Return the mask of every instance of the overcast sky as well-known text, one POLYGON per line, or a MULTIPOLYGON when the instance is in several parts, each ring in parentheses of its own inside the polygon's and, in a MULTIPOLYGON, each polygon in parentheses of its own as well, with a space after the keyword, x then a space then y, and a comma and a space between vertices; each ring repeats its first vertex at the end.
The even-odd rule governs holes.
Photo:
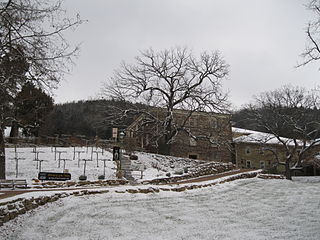
POLYGON ((88 23, 81 25, 77 30, 67 35, 72 43, 81 43, 81 50, 70 75, 65 75, 65 80, 55 92, 55 102, 60 103, 70 101, 84 100, 96 97, 103 81, 107 81, 122 61, 131 62, 140 51, 151 47, 156 50, 168 49, 175 46, 190 47, 196 54, 203 51, 219 50, 230 65, 230 72, 229 79, 224 82, 224 89, 230 91, 230 100, 237 107, 249 102, 254 94, 264 91, 274 89, 288 83, 308 87, 314 87, 320 84, 320 73, 318 69, 320 62, 312 64, 302 68, 294 68, 302 60, 299 56, 303 51, 306 41, 305 28, 307 23, 312 17, 312 13, 305 9, 306 0, 156 0, 65 0, 65 6, 70 14, 79 13, 83 19, 87 19, 88 23))

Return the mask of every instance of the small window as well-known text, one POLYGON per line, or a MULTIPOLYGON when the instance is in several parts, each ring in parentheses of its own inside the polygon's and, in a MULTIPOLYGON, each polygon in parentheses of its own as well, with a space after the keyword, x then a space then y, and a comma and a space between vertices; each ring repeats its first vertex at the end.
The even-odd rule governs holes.
POLYGON ((192 127, 196 127, 197 125, 197 119, 194 117, 190 117, 189 120, 189 125, 192 127))
POLYGON ((217 128, 218 125, 217 120, 216 118, 212 118, 211 121, 211 127, 213 128, 217 128))
POLYGON ((190 146, 197 146, 197 142, 196 139, 192 138, 190 138, 190 146))
POLYGON ((149 134, 146 134, 145 137, 145 144, 148 145, 149 145, 149 134))
POLYGON ((192 159, 198 159, 198 158, 197 154, 189 154, 189 158, 192 159))
POLYGON ((251 149, 248 147, 245 148, 245 153, 248 154, 252 153, 251 152, 251 149))
POLYGON ((263 169, 265 168, 265 161, 260 161, 260 168, 263 169))
POLYGON ((218 156, 218 154, 215 150, 215 152, 212 152, 211 157, 212 155, 212 160, 217 160, 218 156))
POLYGON ((247 160, 246 163, 246 168, 251 168, 251 161, 247 160))

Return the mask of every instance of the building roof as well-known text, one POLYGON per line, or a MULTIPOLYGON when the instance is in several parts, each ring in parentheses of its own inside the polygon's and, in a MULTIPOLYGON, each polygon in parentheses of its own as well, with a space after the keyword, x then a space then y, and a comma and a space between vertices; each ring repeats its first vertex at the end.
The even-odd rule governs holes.
POLYGON ((256 133, 260 133, 257 131, 255 131, 247 129, 240 128, 234 127, 232 127, 232 132, 234 133, 238 133, 242 135, 248 135, 256 133))
MULTIPOLYGON (((283 144, 276 137, 275 135, 268 133, 261 132, 244 129, 238 128, 232 128, 232 131, 236 133, 242 133, 243 135, 233 138, 234 143, 250 143, 269 144, 283 144)), ((290 145, 294 145, 294 143, 292 139, 281 137, 281 140, 285 142, 290 145)))
MULTIPOLYGON (((212 116, 222 118, 230 118, 231 115, 227 113, 208 112, 200 111, 196 111, 192 113, 192 116, 200 116, 198 115, 207 116, 212 116)), ((140 121, 144 118, 145 113, 141 113, 127 128, 127 130, 133 129, 137 124, 140 121)), ((175 109, 173 111, 174 114, 183 114, 185 115, 189 113, 189 110, 175 109)), ((153 107, 151 111, 149 112, 164 112, 167 111, 163 108, 153 107)))

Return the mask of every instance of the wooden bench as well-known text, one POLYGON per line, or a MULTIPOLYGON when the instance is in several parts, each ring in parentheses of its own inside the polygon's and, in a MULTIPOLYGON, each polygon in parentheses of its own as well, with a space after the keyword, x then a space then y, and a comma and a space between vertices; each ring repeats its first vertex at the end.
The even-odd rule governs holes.
POLYGON ((18 179, 10 180, 4 179, 0 179, 0 189, 3 188, 10 188, 15 189, 15 187, 22 188, 27 188, 27 181, 24 179, 18 179))

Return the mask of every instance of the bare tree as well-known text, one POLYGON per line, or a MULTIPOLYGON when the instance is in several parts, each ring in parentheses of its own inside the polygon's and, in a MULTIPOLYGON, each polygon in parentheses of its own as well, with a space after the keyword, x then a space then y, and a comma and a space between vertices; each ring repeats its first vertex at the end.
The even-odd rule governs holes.
POLYGON ((320 1, 318 0, 310 0, 306 8, 313 12, 315 16, 314 20, 309 22, 306 29, 307 39, 307 43, 304 52, 300 55, 304 58, 303 62, 298 65, 299 66, 303 66, 311 62, 316 61, 320 59, 320 6, 320 1))
POLYGON ((13 99, 24 83, 31 81, 38 86, 48 90, 57 86, 62 77, 68 70, 73 57, 78 52, 78 47, 70 46, 64 36, 64 31, 74 29, 82 22, 78 16, 73 19, 66 17, 61 1, 49 2, 42 0, 1 0, 0 3, 0 179, 5 178, 5 158, 4 139, 3 132, 6 124, 12 117, 9 113, 13 103, 13 99))
POLYGON ((169 153, 171 144, 174 142, 175 137, 181 130, 191 134, 186 127, 189 119, 195 111, 212 112, 224 112, 228 105, 227 96, 221 89, 221 81, 227 77, 229 67, 221 56, 220 52, 212 52, 211 54, 204 52, 197 59, 189 49, 185 48, 173 48, 173 49, 156 52, 151 49, 141 52, 141 55, 135 58, 135 64, 130 64, 122 63, 121 67, 117 70, 111 80, 104 85, 103 91, 105 95, 113 99, 121 100, 127 103, 134 103, 135 105, 128 106, 122 111, 118 111, 118 115, 128 114, 134 112, 139 113, 144 112, 145 125, 152 125, 155 129, 153 138, 157 143, 160 139, 164 139, 165 149, 164 153, 169 153), (177 109, 184 110, 184 114, 179 116, 179 121, 175 119, 178 115, 174 113, 177 109))
MULTIPOLYGON (((248 112, 249 118, 256 121, 259 126, 263 128, 266 132, 271 133, 272 137, 276 138, 278 143, 282 145, 285 152, 285 159, 281 159, 277 157, 278 164, 285 166, 285 174, 287 179, 291 179, 292 171, 300 168, 305 156, 316 144, 320 142, 320 116, 319 111, 320 103, 319 94, 317 90, 306 91, 304 88, 288 86, 283 87, 274 91, 264 92, 255 98, 255 103, 248 106, 249 111, 248 112)), ((273 149, 265 149, 270 151, 273 149)))

